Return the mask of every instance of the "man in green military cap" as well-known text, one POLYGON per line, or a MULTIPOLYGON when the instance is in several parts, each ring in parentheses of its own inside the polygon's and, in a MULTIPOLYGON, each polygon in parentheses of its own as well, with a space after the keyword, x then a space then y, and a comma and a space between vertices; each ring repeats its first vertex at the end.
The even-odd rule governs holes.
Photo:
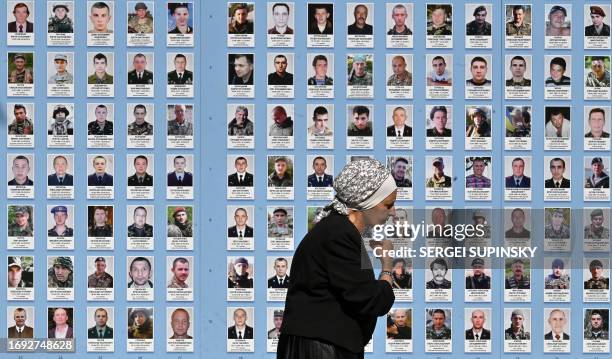
POLYGON ((609 278, 603 277, 603 265, 601 261, 597 259, 590 261, 589 270, 591 274, 591 278, 584 282, 584 289, 609 289, 609 278))
POLYGON ((48 84, 73 84, 74 79, 72 74, 67 70, 68 60, 68 56, 65 54, 57 53, 54 57, 54 62, 56 70, 55 74, 49 77, 48 84))
POLYGON ((16 206, 13 212, 14 216, 13 222, 9 224, 8 231, 8 236, 21 237, 33 237, 33 232, 32 225, 30 221, 30 209, 24 206, 16 206))
POLYGON ((48 270, 48 288, 73 288, 73 263, 71 257, 64 257, 60 256, 55 258, 52 263, 52 265, 48 270))
POLYGON ((446 312, 442 309, 435 309, 431 315, 431 325, 426 326, 426 340, 438 340, 451 339, 451 329, 447 327, 445 323, 446 319, 446 312))
POLYGON ((53 16, 49 18, 48 25, 48 33, 73 33, 74 29, 72 19, 68 17, 69 9, 67 5, 63 4, 57 4, 52 7, 53 16))
POLYGON ((431 9, 431 21, 428 22, 427 27, 427 35, 452 35, 452 24, 447 23, 447 11, 446 6, 442 5, 430 5, 431 9))
POLYGON ((134 8, 135 12, 134 14, 128 14, 128 33, 153 34, 153 18, 151 14, 148 10, 147 5, 143 2, 136 3, 134 8))
POLYGON ((609 229, 604 226, 604 214, 602 209, 598 208, 591 211, 590 215, 591 223, 585 226, 584 231, 584 239, 610 239, 610 234, 609 229))
POLYGON ((505 330, 505 340, 530 340, 530 332, 526 331, 524 327, 524 323, 525 317, 524 312, 520 309, 514 309, 511 314, 511 323, 510 327, 505 330))

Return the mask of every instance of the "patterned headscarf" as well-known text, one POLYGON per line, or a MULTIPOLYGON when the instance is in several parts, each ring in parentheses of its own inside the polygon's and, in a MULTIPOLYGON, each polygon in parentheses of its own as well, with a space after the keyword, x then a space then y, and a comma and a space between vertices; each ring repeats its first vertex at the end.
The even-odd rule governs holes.
POLYGON ((316 216, 315 221, 316 223, 328 215, 333 211, 343 215, 348 215, 350 209, 363 211, 374 207, 390 194, 397 188, 391 172, 381 163, 374 159, 365 159, 348 163, 339 174, 334 181, 334 188, 336 192, 335 198, 316 216))

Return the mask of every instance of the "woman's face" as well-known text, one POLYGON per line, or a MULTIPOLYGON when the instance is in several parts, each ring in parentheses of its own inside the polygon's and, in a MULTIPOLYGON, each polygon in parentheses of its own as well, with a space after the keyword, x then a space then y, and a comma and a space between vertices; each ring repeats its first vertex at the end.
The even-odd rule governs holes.
POLYGON ((384 224, 389 216, 396 216, 394 203, 396 199, 397 194, 397 190, 395 190, 390 194, 382 201, 374 207, 363 212, 365 221, 367 226, 373 226, 379 224, 384 224))
POLYGON ((145 323, 146 319, 146 317, 143 312, 139 312, 135 314, 134 321, 137 326, 141 326, 145 323))

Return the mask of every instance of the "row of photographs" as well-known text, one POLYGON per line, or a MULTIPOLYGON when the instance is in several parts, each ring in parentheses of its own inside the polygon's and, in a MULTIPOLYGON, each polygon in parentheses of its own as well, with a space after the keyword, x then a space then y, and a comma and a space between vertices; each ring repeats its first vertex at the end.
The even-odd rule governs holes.
MULTIPOLYGON (((460 332, 465 344, 465 351, 471 353, 484 353, 491 352, 496 331, 493 325, 493 308, 465 308, 460 332)), ((504 307, 503 314, 504 352, 531 353, 532 328, 537 319, 530 308, 516 307, 504 307)), ((87 350, 94 352, 113 352, 116 326, 115 316, 117 312, 114 307, 87 307, 87 328, 82 328, 83 333, 87 332, 87 350)), ((422 327, 426 352, 451 352, 453 333, 453 309, 442 307, 424 308, 424 321, 422 327)), ((228 307, 226 311, 227 329, 227 352, 253 352, 255 348, 255 307, 228 307)), ((545 325, 543 337, 544 352, 555 353, 571 353, 571 309, 563 307, 546 307, 542 315, 545 325)), ((157 311, 152 307, 127 307, 124 325, 128 351, 153 351, 154 315, 157 311)), ((385 352, 413 352, 413 329, 417 327, 414 308, 395 307, 387 315, 385 352)), ((584 353, 609 353, 609 308, 585 308, 581 324, 576 327, 580 328, 584 353)), ((169 307, 165 310, 167 346, 169 352, 193 351, 193 307, 169 307)), ((59 351, 73 351, 70 340, 78 337, 73 307, 48 307, 46 311, 46 321, 47 338, 65 339, 63 346, 59 351)), ((9 340, 34 338, 35 328, 35 308, 28 306, 21 307, 9 306, 7 310, 7 333, 9 340)), ((281 307, 267 307, 266 312, 266 352, 276 352, 284 311, 281 307)), ((373 352, 373 342, 369 341, 365 348, 366 352, 373 352)))
MULTIPOLYGON (((492 99, 493 87, 493 56, 489 54, 472 54, 464 56, 465 99, 492 99)), ((267 98, 294 98, 295 53, 267 53, 267 98)), ((154 97, 154 52, 128 52, 126 61, 127 89, 127 97, 154 97)), ((347 98, 372 98, 374 89, 374 54, 347 54, 345 61, 347 98)), ((74 97, 74 52, 47 52, 47 97, 74 97)), ((390 99, 413 99, 413 54, 386 54, 386 97, 390 99)), ((505 56, 505 99, 532 99, 532 54, 509 54, 505 56)), ((307 58, 306 80, 308 98, 334 98, 334 54, 308 53, 307 58)), ((426 65, 431 70, 425 71, 426 99, 451 99, 453 95, 453 54, 426 54, 426 65)), ((87 81, 89 97, 113 97, 115 79, 114 52, 89 52, 87 58, 87 81), (106 85, 109 94, 94 93, 95 85, 106 85)), ((545 99, 571 100, 572 55, 544 55, 544 72, 547 76, 544 82, 545 99)), ((589 100, 610 99, 610 55, 586 55, 583 62, 584 98, 589 100)), ((165 80, 168 97, 194 97, 188 94, 179 93, 179 88, 193 93, 194 72, 190 69, 194 63, 194 55, 190 53, 167 53, 165 80)), ((8 82, 9 96, 29 96, 16 91, 26 91, 35 84, 34 68, 35 64, 34 52, 7 52, 8 82)), ((254 91, 255 62, 253 54, 245 53, 239 54, 228 54, 228 92, 230 97, 250 97, 236 91, 254 91)))
MULTIPOLYGON (((537 167, 530 156, 503 156, 505 200, 531 200, 532 188, 541 187, 531 184, 533 168, 537 167)), ((466 189, 466 200, 491 200, 493 184, 493 158, 489 156, 465 156, 464 161, 464 183, 457 183, 466 189)), ((75 180, 73 173, 75 165, 74 154, 47 154, 47 199, 75 199, 75 180)), ((452 200, 452 189, 459 179, 453 172, 453 158, 449 156, 431 156, 425 156, 427 165, 424 181, 427 200, 452 200)), ((8 154, 6 159, 7 177, 7 198, 12 199, 33 199, 35 188, 34 159, 33 154, 8 154)), ((267 155, 267 199, 294 199, 294 177, 297 177, 294 155, 267 155)), ((583 179, 578 187, 582 188, 585 201, 610 201, 610 188, 608 170, 610 163, 610 156, 585 156, 582 161, 583 179)), ((545 200, 571 200, 572 177, 571 172, 572 157, 556 155, 543 157, 545 200)), ((172 155, 166 155, 166 199, 193 199, 194 175, 192 171, 194 164, 194 155, 172 155)), ((87 161, 91 166, 91 171, 87 176, 87 199, 114 199, 115 185, 114 154, 87 154, 87 161)), ((309 200, 329 200, 333 197, 334 155, 307 155, 308 166, 305 175, 309 200)), ((227 155, 227 199, 254 199, 255 171, 248 166, 254 163, 254 155, 227 155)), ((154 159, 152 154, 127 155, 127 199, 154 199, 154 175, 150 174, 149 167, 153 168, 154 159)), ((399 189, 398 200, 412 200, 414 175, 413 156, 386 156, 386 162, 399 189)), ((356 156, 348 156, 347 161, 351 160, 356 156)))
POLYGON ((167 307, 163 309, 156 307, 126 307, 124 329, 118 330, 119 320, 115 321, 115 315, 119 313, 114 306, 86 307, 86 327, 79 328, 76 319, 78 308, 62 306, 47 307, 45 311, 46 317, 44 325, 36 325, 35 308, 30 306, 7 306, 7 335, 9 351, 20 353, 36 352, 43 344, 46 352, 76 352, 76 338, 87 338, 87 352, 112 352, 116 351, 114 339, 121 333, 127 338, 126 348, 128 352, 154 352, 155 333, 160 338, 159 331, 165 330, 166 352, 194 352, 194 324, 195 320, 193 307, 167 307), (161 329, 159 324, 164 320, 155 316, 161 313, 166 322, 161 329), (45 338, 54 340, 41 344, 41 340, 36 338, 45 338), (45 335, 34 335, 39 331, 44 331, 45 335))
MULTIPOLYGON (((125 114, 112 103, 88 103, 85 117, 92 119, 87 121, 87 148, 115 148, 116 121, 124 115, 127 139, 126 148, 154 148, 155 105, 148 103, 128 103, 125 114)), ((582 115, 568 106, 544 106, 544 150, 571 150, 572 134, 578 132, 576 128, 572 131, 572 124, 576 122, 576 115, 582 117, 582 130, 584 138, 584 149, 588 151, 606 151, 610 149, 610 106, 584 106, 582 115)), ((465 150, 492 151, 492 141, 495 131, 492 105, 465 105, 463 117, 465 150)), ((73 148, 79 126, 76 122, 75 104, 48 103, 46 107, 46 139, 48 148, 73 148)), ((533 108, 529 105, 506 105, 503 116, 505 134, 504 145, 506 150, 532 150, 532 138, 538 127, 533 120, 533 108)), ((453 105, 426 105, 424 122, 426 143, 426 150, 451 150, 453 146, 453 125, 458 116, 453 105)), ((305 109, 311 120, 304 121, 308 149, 334 149, 334 134, 338 128, 334 104, 308 104, 305 109)), ((415 111, 413 105, 385 105, 385 141, 387 149, 411 150, 413 146, 413 134, 418 128, 414 119, 415 111)), ((294 104, 266 104, 266 144, 268 149, 293 149, 296 116, 294 104)), ((372 105, 348 105, 345 111, 346 145, 348 149, 374 149, 374 143, 376 107, 372 105)), ((7 147, 16 148, 33 148, 35 139, 35 125, 39 120, 33 103, 7 103, 7 147)), ((194 132, 196 113, 192 104, 166 104, 165 109, 166 147, 180 149, 194 147, 194 132)), ((231 149, 254 149, 256 123, 255 104, 228 104, 227 109, 227 147, 231 149)))
MULTIPOLYGON (((465 302, 492 302, 493 269, 490 258, 465 259, 465 268, 452 269, 453 259, 429 258, 424 265, 424 281, 421 286, 425 291, 425 300, 429 302, 452 302, 453 272, 464 272, 459 281, 455 280, 455 285, 465 290, 464 295, 465 302)), ((47 299, 53 301, 74 300, 78 272, 74 256, 46 256, 47 285, 46 290, 47 299)), ((124 287, 118 283, 114 256, 87 256, 87 301, 114 301, 114 289, 124 287)), ((595 257, 582 258, 579 269, 582 274, 583 302, 610 302, 610 258, 605 256, 595 257)), ((548 267, 542 273, 539 282, 544 284, 544 302, 571 302, 572 257, 544 257, 543 264, 548 267)), ((534 279, 531 272, 535 265, 530 258, 506 258, 503 265, 504 302, 530 302, 534 279)), ((256 269, 254 256, 227 256, 227 301, 254 301, 256 269)), ((154 301, 154 256, 127 256, 126 261, 126 295, 128 301, 154 301)), ((34 301, 35 285, 35 256, 8 256, 7 284, 7 301, 34 301)), ((190 256, 165 257, 166 271, 166 301, 193 301, 195 280, 191 270, 194 265, 194 258, 190 256)), ((266 263, 267 301, 284 301, 292 279, 290 272, 292 257, 267 256, 266 263)), ((413 302, 413 259, 397 257, 393 259, 392 284, 398 302, 413 302)))

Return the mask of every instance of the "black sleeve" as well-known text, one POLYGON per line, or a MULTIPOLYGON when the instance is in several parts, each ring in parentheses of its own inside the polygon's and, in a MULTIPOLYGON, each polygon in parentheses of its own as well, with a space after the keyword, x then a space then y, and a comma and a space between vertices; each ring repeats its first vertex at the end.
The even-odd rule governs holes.
POLYGON ((395 299, 391 285, 387 282, 382 280, 376 280, 373 275, 372 269, 362 269, 361 256, 362 245, 358 244, 355 239, 345 233, 339 235, 331 236, 330 240, 326 241, 323 245, 327 267, 327 274, 331 290, 344 301, 350 311, 359 315, 372 316, 381 316, 388 313, 395 299))

